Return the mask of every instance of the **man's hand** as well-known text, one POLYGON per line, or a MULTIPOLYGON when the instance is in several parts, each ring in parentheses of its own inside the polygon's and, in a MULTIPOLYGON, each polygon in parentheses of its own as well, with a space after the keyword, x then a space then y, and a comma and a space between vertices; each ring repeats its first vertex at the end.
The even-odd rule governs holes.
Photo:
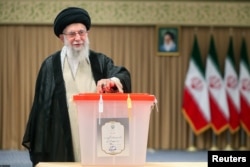
POLYGON ((102 79, 98 81, 97 84, 97 93, 119 93, 117 92, 123 93, 123 92, 122 88, 119 80, 119 83, 116 83, 115 80, 109 79, 102 79))

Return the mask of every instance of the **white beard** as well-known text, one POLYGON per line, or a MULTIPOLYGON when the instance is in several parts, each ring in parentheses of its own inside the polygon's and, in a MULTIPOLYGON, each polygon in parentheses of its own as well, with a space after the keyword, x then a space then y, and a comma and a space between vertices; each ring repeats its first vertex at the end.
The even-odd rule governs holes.
POLYGON ((65 36, 64 40, 66 49, 66 55, 68 60, 69 66, 70 64, 71 71, 74 77, 76 76, 76 74, 78 67, 79 63, 83 61, 89 61, 89 41, 88 36, 84 42, 83 46, 79 48, 76 48, 70 45, 68 41, 65 36))
POLYGON ((75 48, 73 45, 72 47, 66 37, 64 39, 65 45, 67 49, 67 56, 70 58, 74 58, 72 59, 78 58, 76 59, 83 60, 81 59, 86 58, 88 59, 89 55, 89 40, 88 36, 84 42, 83 46, 79 48, 75 48))

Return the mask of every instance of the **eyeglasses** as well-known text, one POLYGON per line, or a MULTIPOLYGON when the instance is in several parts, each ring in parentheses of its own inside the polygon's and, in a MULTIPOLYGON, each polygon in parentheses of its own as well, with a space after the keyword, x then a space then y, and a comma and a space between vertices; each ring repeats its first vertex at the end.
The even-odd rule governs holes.
POLYGON ((80 30, 75 32, 62 33, 65 35, 69 36, 70 38, 74 38, 78 33, 79 35, 79 36, 83 37, 84 36, 88 33, 87 32, 86 30, 80 30))

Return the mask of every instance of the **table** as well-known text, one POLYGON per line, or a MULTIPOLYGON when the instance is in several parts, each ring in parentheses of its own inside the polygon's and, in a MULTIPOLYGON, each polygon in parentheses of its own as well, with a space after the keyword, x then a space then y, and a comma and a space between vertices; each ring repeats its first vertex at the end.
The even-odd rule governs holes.
MULTIPOLYGON (((142 167, 207 167, 207 162, 166 162, 162 163, 148 162, 142 167)), ((106 167, 104 166, 82 166, 81 163, 76 163, 78 162, 72 163, 68 162, 64 163, 60 162, 53 162, 45 163, 47 162, 44 162, 37 164, 36 167, 106 167)), ((120 166, 120 167, 122 166, 118 165, 116 166, 120 166)))

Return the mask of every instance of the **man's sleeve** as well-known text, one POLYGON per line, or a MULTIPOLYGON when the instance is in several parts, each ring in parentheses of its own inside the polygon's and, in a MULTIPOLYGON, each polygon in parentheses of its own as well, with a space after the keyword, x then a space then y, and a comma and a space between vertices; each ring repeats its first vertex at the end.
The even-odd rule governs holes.
POLYGON ((115 66, 112 59, 111 59, 107 57, 105 57, 105 68, 106 66, 105 70, 107 75, 107 78, 110 78, 115 77, 119 79, 123 87, 124 94, 125 93, 131 93, 131 80, 129 71, 124 67, 122 66, 115 66))
POLYGON ((44 111, 48 111, 50 107, 50 102, 48 99, 48 95, 51 84, 47 84, 49 83, 48 80, 51 79, 47 77, 47 67, 46 63, 43 63, 39 71, 38 76, 36 82, 34 99, 33 102, 29 117, 24 136, 23 137, 22 145, 28 149, 29 150, 30 158, 34 165, 44 158, 44 154, 43 156, 44 152, 43 147, 44 147, 43 142, 46 132, 46 126, 44 122, 45 115, 46 115, 44 111))

